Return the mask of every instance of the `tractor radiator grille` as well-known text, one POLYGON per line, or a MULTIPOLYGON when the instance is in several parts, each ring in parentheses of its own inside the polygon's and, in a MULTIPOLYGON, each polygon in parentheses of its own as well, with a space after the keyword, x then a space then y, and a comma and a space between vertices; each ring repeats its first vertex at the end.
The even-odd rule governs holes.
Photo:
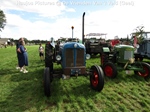
POLYGON ((73 49, 66 49, 66 66, 69 67, 73 67, 74 65, 74 56, 73 49))
POLYGON ((124 54, 124 59, 126 60, 130 60, 128 59, 133 58, 133 51, 125 51, 124 54))
POLYGON ((66 49, 66 55, 65 53, 66 57, 66 67, 74 67, 83 66, 84 64, 84 49, 66 49))
POLYGON ((76 64, 76 66, 83 66, 84 64, 84 49, 76 49, 77 51, 76 64))

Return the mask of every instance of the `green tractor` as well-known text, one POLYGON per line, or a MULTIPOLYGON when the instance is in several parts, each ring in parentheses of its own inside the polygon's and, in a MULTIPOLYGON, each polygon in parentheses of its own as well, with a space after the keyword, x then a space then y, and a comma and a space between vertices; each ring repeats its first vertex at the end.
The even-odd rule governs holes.
POLYGON ((105 76, 109 77, 110 78, 115 78, 117 75, 118 71, 123 70, 129 71, 130 70, 134 71, 134 73, 145 78, 146 79, 148 79, 150 76, 150 65, 147 63, 139 61, 135 61, 134 57, 134 53, 135 49, 133 46, 129 45, 116 45, 115 47, 114 45, 114 49, 113 52, 110 52, 110 49, 107 47, 102 47, 101 58, 101 65, 103 69, 105 76))

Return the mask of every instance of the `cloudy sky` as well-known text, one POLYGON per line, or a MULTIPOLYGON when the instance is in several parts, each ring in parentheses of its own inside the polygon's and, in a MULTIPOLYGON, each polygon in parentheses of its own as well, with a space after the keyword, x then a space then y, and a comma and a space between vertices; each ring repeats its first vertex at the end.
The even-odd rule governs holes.
POLYGON ((72 37, 72 33, 71 26, 74 26, 73 36, 75 37, 82 38, 82 16, 85 11, 85 34, 92 33, 107 33, 107 39, 111 39, 116 36, 121 37, 127 37, 137 26, 144 25, 146 31, 150 31, 150 23, 149 25, 150 17, 148 12, 150 9, 149 5, 150 1, 148 0, 82 0, 84 1, 78 0, 1 0, 0 5, 0 9, 4 11, 7 19, 7 23, 4 29, 0 32, 0 36, 3 38, 7 37, 8 38, 12 38, 17 39, 21 37, 25 37, 30 40, 36 39, 45 40, 49 40, 52 36, 56 39, 60 37, 72 37))

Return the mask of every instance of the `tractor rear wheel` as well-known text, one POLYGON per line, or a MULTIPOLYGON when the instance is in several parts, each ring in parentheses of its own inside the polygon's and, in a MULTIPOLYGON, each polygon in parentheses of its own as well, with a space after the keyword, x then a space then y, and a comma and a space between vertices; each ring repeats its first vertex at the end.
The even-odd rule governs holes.
POLYGON ((49 67, 50 73, 50 80, 52 83, 53 77, 53 63, 54 51, 52 46, 48 43, 45 45, 45 67, 49 67))
POLYGON ((134 71, 134 73, 140 76, 144 77, 144 79, 148 79, 150 76, 150 65, 148 63, 142 62, 140 63, 136 63, 137 66, 141 68, 142 66, 144 70, 143 72, 138 71, 134 71))
POLYGON ((116 66, 112 63, 110 62, 106 62, 108 63, 105 63, 103 67, 104 73, 107 77, 111 78, 115 78, 117 75, 117 70, 116 66))
MULTIPOLYGON (((53 57, 54 53, 53 48, 50 44, 47 43, 45 46, 45 67, 52 67, 53 63, 53 57)), ((52 68, 52 70, 53 70, 53 69, 52 68)))
POLYGON ((93 65, 91 68, 92 74, 90 76, 90 82, 91 88, 97 91, 101 91, 103 89, 104 85, 104 75, 103 71, 101 67, 96 65, 93 65))
POLYGON ((50 86, 50 72, 49 67, 46 67, 44 70, 43 82, 44 88, 44 92, 47 97, 49 97, 51 93, 50 86))

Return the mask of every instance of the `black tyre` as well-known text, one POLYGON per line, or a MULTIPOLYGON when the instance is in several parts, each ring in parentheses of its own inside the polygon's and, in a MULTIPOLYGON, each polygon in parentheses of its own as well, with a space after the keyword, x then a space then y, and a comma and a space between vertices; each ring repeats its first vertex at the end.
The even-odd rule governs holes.
POLYGON ((103 69, 105 75, 110 78, 115 78, 117 75, 117 70, 116 66, 112 63, 110 62, 108 62, 104 64, 103 69))
POLYGON ((47 43, 45 46, 45 67, 51 67, 53 63, 53 57, 54 53, 53 48, 50 44, 47 43))
POLYGON ((49 71, 50 75, 49 73, 50 77, 50 82, 54 81, 53 80, 53 72, 54 74, 53 69, 53 63, 49 68, 50 73, 49 71))
POLYGON ((53 77, 52 73, 53 75, 53 62, 54 60, 53 59, 55 51, 54 50, 52 46, 48 43, 45 45, 45 67, 49 67, 50 71, 50 78, 51 80, 50 81, 52 82, 53 77))
POLYGON ((142 62, 140 63, 136 63, 137 67, 141 68, 142 66, 144 70, 143 72, 138 71, 134 71, 134 73, 145 78, 146 79, 150 78, 150 65, 148 63, 142 62))
POLYGON ((43 83, 44 87, 44 92, 47 97, 49 97, 51 93, 50 86, 50 71, 48 67, 46 67, 44 71, 43 83))
POLYGON ((96 65, 93 65, 91 68, 92 74, 90 76, 90 82, 91 88, 97 91, 101 91, 103 89, 104 85, 104 74, 102 68, 96 65))

